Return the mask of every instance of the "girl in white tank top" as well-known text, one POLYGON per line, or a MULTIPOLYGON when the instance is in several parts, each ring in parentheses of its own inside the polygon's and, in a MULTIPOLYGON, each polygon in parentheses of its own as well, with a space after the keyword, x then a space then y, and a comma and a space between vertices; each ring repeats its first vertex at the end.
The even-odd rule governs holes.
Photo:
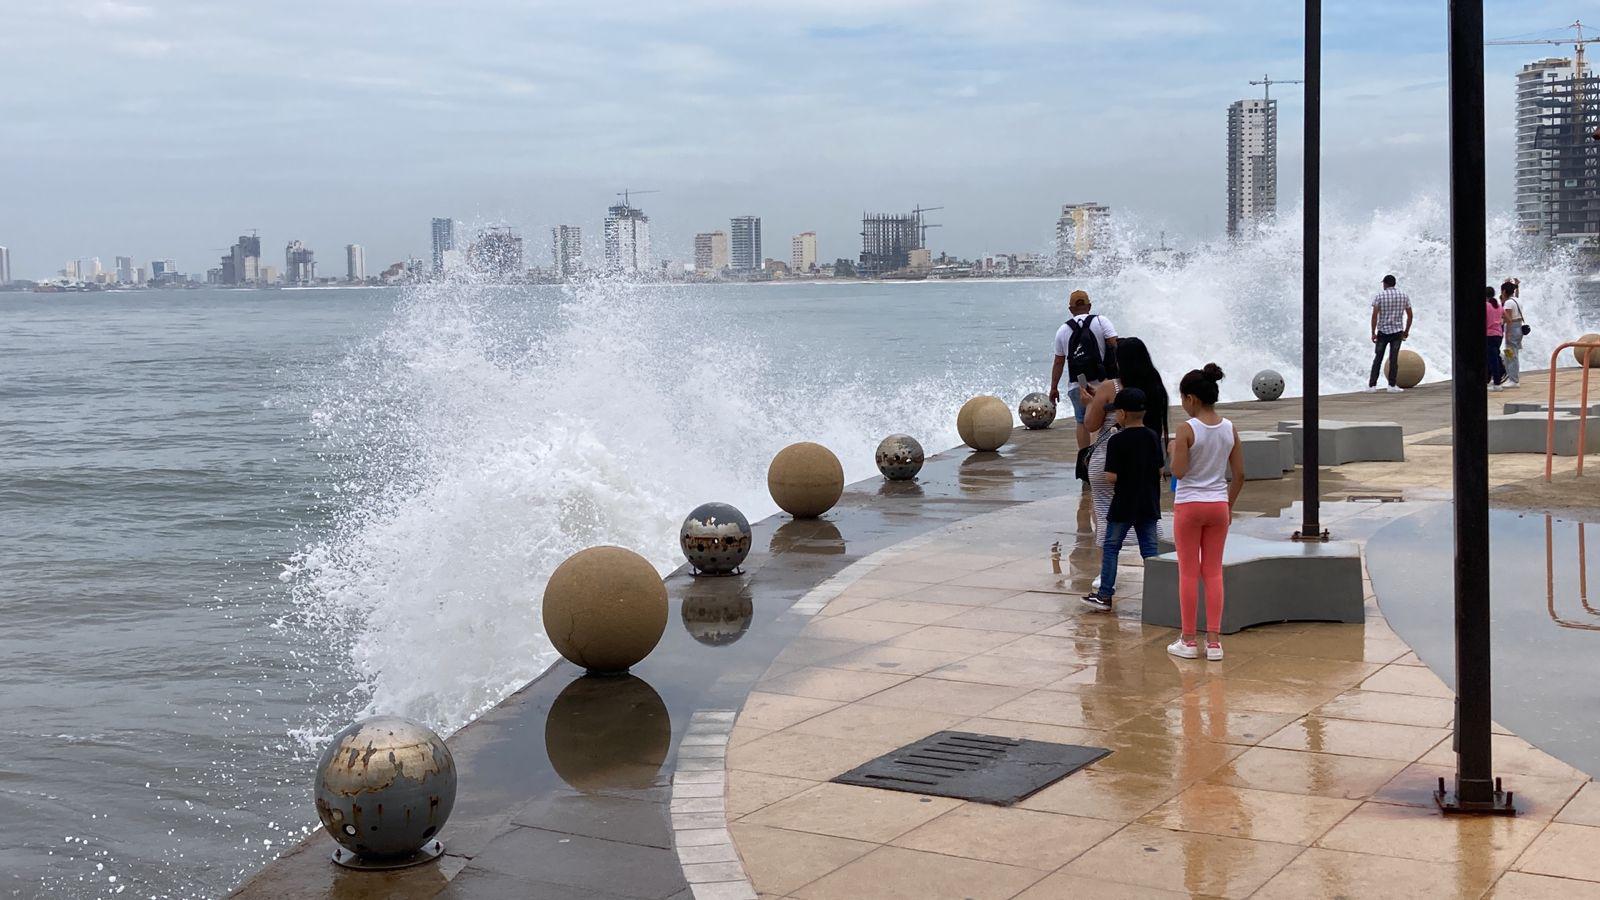
POLYGON ((1180 382, 1181 402, 1190 418, 1180 426, 1173 440, 1171 469, 1178 481, 1174 504, 1174 532, 1179 564, 1180 637, 1167 647, 1170 654, 1190 660, 1201 656, 1197 638, 1200 588, 1204 583, 1207 642, 1204 650, 1207 660, 1218 661, 1224 657, 1220 639, 1223 610, 1222 560, 1233 507, 1244 481, 1242 449, 1232 424, 1214 410, 1223 373, 1214 363, 1190 372, 1180 382))

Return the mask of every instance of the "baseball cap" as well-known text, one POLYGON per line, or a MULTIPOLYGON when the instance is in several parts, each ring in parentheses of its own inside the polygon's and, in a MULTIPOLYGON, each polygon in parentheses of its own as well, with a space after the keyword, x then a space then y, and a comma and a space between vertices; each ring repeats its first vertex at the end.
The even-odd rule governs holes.
POLYGON ((1124 388, 1116 394, 1114 402, 1117 409, 1128 412, 1144 412, 1146 408, 1146 393, 1139 388, 1124 388))
POLYGON ((1074 304, 1081 302, 1089 302, 1089 294, 1085 291, 1080 289, 1072 291, 1069 297, 1069 303, 1074 304))

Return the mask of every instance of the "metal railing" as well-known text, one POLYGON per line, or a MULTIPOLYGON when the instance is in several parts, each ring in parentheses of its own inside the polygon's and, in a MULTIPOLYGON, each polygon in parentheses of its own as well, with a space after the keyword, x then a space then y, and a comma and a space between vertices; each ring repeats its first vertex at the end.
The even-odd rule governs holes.
POLYGON ((1553 352, 1549 372, 1549 386, 1547 412, 1547 437, 1545 457, 1545 482, 1551 482, 1555 449, 1555 426, 1557 410, 1557 382, 1559 355, 1568 348, 1581 348, 1583 352, 1574 349, 1574 356, 1579 360, 1581 371, 1581 391, 1578 412, 1579 420, 1576 453, 1576 476, 1582 477, 1587 446, 1586 439, 1587 418, 1589 403, 1589 372, 1596 354, 1600 354, 1600 343, 1579 341, 1562 342, 1553 352))

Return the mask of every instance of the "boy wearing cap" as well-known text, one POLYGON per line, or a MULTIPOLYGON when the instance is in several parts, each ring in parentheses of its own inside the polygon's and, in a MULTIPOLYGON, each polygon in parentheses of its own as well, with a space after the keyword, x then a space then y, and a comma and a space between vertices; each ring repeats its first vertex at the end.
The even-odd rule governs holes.
POLYGON ((1157 528, 1160 516, 1160 482, 1165 456, 1158 435, 1144 424, 1147 399, 1144 392, 1136 388, 1124 388, 1115 396, 1116 420, 1120 430, 1108 440, 1104 471, 1114 490, 1107 520, 1099 589, 1083 598, 1085 604, 1099 610, 1111 610, 1120 553, 1129 529, 1136 532, 1141 554, 1146 559, 1158 555, 1157 528))
MULTIPOLYGON (((1092 305, 1087 291, 1075 290, 1069 296, 1069 319, 1059 328, 1054 341, 1054 358, 1049 395, 1052 403, 1059 403, 1059 383, 1064 372, 1069 378, 1068 396, 1073 406, 1077 423, 1081 425, 1094 390, 1105 377, 1115 374, 1115 351, 1117 335, 1113 325, 1102 316, 1091 313, 1092 305), (1090 349, 1097 364, 1091 363, 1091 371, 1074 371, 1068 358, 1082 358, 1090 349), (1078 383, 1080 378, 1089 385, 1087 396, 1078 383)), ((1086 443, 1080 435, 1080 445, 1086 443)))

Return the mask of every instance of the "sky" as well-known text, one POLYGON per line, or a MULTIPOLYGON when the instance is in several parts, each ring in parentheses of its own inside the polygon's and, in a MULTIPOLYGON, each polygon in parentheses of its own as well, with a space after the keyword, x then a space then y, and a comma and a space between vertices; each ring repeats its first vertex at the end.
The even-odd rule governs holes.
MULTIPOLYGON (((634 201, 650 215, 657 258, 691 259, 694 232, 726 228, 732 215, 761 215, 766 256, 787 260, 791 234, 815 230, 821 259, 858 255, 860 214, 938 205, 930 247, 960 256, 1047 250, 1061 203, 1095 201, 1182 246, 1219 236, 1225 225, 1226 105, 1259 92, 1250 79, 1300 77, 1301 5, 1280 0, 678 0, 586 2, 527 0, 335 0, 269 5, 199 0, 0 0, 0 244, 11 248, 15 277, 48 277, 73 257, 175 258, 183 271, 204 273, 240 234, 258 229, 270 264, 294 238, 317 250, 320 274, 343 274, 345 244, 363 244, 370 271, 409 256, 428 257, 430 216, 515 225, 525 234, 530 264, 549 264, 549 225, 580 224, 593 245, 606 207, 622 189, 657 190, 634 201)), ((1324 11, 1324 198, 1363 210, 1447 188, 1446 3, 1326 0, 1324 11)), ((1486 80, 1490 206, 1511 205, 1513 74, 1525 63, 1561 49, 1489 47, 1486 80)), ((1488 0, 1485 36, 1552 36, 1583 11, 1575 0, 1488 0)), ((1280 86, 1280 209, 1298 201, 1303 107, 1299 85, 1280 86)))

